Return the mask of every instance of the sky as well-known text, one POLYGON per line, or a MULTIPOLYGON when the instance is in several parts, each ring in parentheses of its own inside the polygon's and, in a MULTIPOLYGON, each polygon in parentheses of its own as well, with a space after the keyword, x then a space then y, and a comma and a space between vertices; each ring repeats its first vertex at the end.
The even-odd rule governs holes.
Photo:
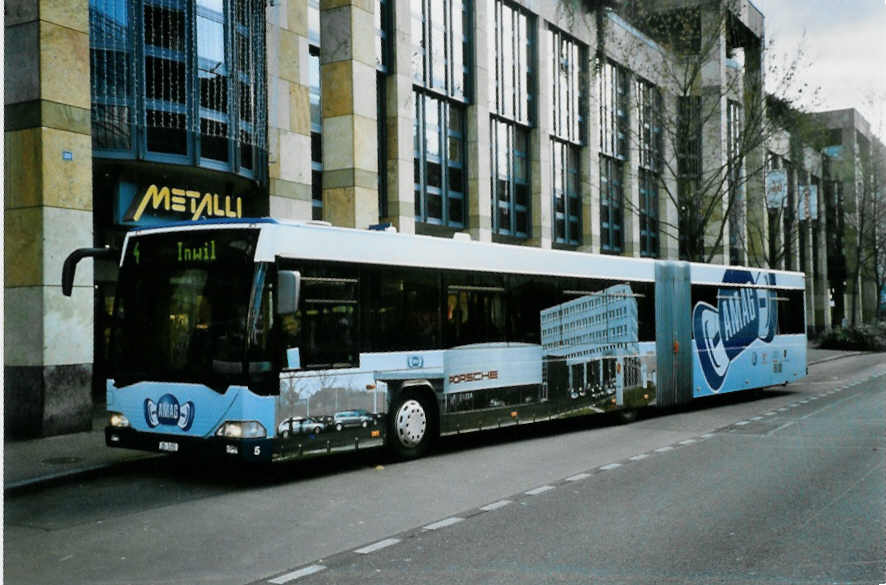
POLYGON ((800 67, 796 78, 787 92, 788 97, 797 98, 801 106, 814 111, 855 108, 871 123, 873 131, 882 139, 886 138, 886 0, 751 0, 764 14, 768 50, 767 67, 777 66, 777 73, 767 69, 767 89, 778 94, 778 86, 784 78, 785 65, 800 56, 800 67))

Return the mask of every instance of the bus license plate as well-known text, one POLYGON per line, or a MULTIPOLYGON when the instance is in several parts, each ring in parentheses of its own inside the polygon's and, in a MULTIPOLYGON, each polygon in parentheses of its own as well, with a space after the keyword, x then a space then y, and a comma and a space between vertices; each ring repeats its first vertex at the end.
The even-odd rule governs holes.
POLYGON ((169 452, 178 452, 178 443, 174 442, 160 441, 159 444, 159 450, 169 452))

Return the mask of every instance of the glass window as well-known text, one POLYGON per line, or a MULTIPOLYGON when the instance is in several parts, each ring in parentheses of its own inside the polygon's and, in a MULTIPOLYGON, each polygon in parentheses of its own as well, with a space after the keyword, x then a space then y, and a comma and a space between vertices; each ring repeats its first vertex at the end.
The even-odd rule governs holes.
POLYGON ((534 57, 535 49, 534 26, 529 26, 532 16, 519 7, 510 5, 502 0, 495 0, 494 6, 490 7, 490 19, 489 26, 490 38, 489 65, 490 87, 490 110, 502 117, 525 124, 533 122, 534 113, 533 106, 535 78, 534 57))
POLYGON ((642 168, 639 171, 640 205, 639 215, 640 225, 640 255, 646 257, 657 257, 659 253, 658 240, 658 208, 659 174, 642 168))
POLYGON ((604 155, 600 155, 600 208, 601 251, 605 253, 620 254, 623 250, 623 232, 622 228, 624 220, 623 203, 623 161, 604 155))
POLYGON ((416 91, 415 97, 414 150, 414 176, 416 221, 458 228, 465 227, 465 207, 466 177, 464 107, 454 102, 416 91))
POLYGON ((523 238, 528 238, 530 234, 530 213, 531 195, 528 152, 529 144, 529 133, 527 129, 515 124, 493 118, 491 125, 492 197, 492 209, 493 229, 495 233, 523 238))
POLYGON ((471 21, 469 12, 470 2, 463 0, 412 0, 411 11, 411 35, 413 43, 413 80, 415 84, 461 101, 468 101, 467 83, 469 76, 469 42, 470 26, 465 25, 471 21))
POLYGON ((606 61, 601 66, 598 77, 599 90, 600 140, 600 148, 602 153, 623 159, 627 157, 628 105, 628 88, 627 84, 628 76, 623 68, 610 61, 606 61))
POLYGON ((93 136, 96 156, 128 157, 196 165, 238 172, 255 178, 258 158, 266 151, 266 109, 264 105, 264 3, 259 0, 90 0, 90 38, 93 136))
POLYGON ((676 147, 677 157, 679 253, 681 260, 701 260, 704 254, 703 229, 700 206, 696 200, 700 188, 701 174, 702 124, 701 115, 701 99, 697 96, 678 96, 676 147))
POLYGON ((581 203, 579 187, 579 158, 580 148, 571 144, 552 139, 553 192, 554 240, 558 243, 573 245, 581 244, 581 203))
POLYGON ((585 100, 585 80, 587 76, 587 48, 560 31, 552 28, 548 32, 548 43, 552 60, 551 93, 551 107, 553 115, 553 134, 562 140, 580 144, 584 144, 586 107, 585 100))

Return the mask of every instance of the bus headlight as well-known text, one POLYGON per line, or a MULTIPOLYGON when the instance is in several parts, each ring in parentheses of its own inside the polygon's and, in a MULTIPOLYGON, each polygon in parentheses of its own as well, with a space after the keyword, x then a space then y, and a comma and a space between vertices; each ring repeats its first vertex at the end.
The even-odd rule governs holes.
POLYGON ((109 419, 110 426, 118 428, 126 428, 130 427, 130 422, 127 417, 120 413, 115 412, 111 412, 109 419))
POLYGON ((220 437, 237 439, 258 438, 263 438, 267 436, 267 432, 264 426, 257 421, 226 421, 217 429, 216 436, 220 437))

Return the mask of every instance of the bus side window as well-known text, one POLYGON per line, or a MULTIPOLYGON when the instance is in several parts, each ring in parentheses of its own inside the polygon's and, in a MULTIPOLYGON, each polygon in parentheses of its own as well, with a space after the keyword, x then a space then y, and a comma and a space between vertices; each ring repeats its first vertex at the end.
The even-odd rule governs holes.
MULTIPOLYGON (((358 315, 359 279, 342 276, 319 276, 303 275, 300 307, 295 316, 295 322, 291 324, 300 340, 298 344, 301 366, 310 369, 349 367, 357 365, 359 358, 357 348, 359 322, 358 315)), ((290 340, 288 348, 293 346, 290 340)))

